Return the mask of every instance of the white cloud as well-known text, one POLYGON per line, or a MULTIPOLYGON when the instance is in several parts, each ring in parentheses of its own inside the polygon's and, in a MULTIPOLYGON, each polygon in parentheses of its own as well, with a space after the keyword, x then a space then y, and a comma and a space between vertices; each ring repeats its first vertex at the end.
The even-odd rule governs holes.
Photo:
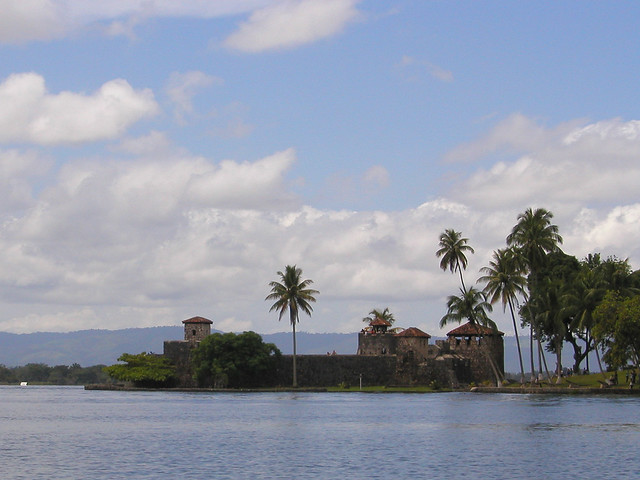
POLYGON ((23 43, 31 41, 41 41, 64 37, 86 26, 105 21, 110 23, 104 30, 107 34, 133 36, 133 28, 146 18, 161 17, 181 17, 214 18, 244 13, 270 4, 270 0, 193 0, 181 2, 170 0, 108 0, 98 1, 76 0, 0 0, 0 43, 23 43))
POLYGON ((34 204, 33 191, 33 182, 48 172, 51 165, 50 161, 42 158, 34 152, 23 152, 16 150, 0 150, 0 215, 15 212, 29 207, 34 204))
MULTIPOLYGON (((640 208, 634 188, 640 176, 635 160, 640 149, 633 123, 615 119, 567 129, 565 125, 548 128, 526 118, 515 118, 516 126, 498 125, 507 145, 517 145, 518 154, 490 156, 504 148, 495 130, 478 140, 476 154, 489 166, 475 171, 440 197, 403 211, 327 211, 297 204, 286 178, 297 157, 292 148, 251 162, 215 161, 162 150, 163 136, 157 133, 138 140, 161 147, 137 150, 143 157, 121 161, 76 161, 65 164, 51 183, 39 191, 27 171, 31 164, 46 172, 46 162, 33 155, 10 153, 0 156, 0 179, 20 179, 27 192, 25 207, 7 210, 0 231, 0 295, 6 306, 22 303, 37 311, 31 320, 22 313, 4 316, 0 329, 35 329, 37 324, 52 329, 74 329, 73 315, 83 311, 88 325, 116 327, 175 323, 199 313, 215 321, 215 328, 268 332, 288 329, 267 311, 268 282, 287 264, 298 264, 320 292, 313 319, 302 318, 301 330, 354 332, 362 328, 361 318, 374 306, 390 306, 402 326, 417 325, 434 335, 440 333, 436 323, 444 313, 445 298, 459 287, 457 276, 440 270, 435 253, 440 232, 449 227, 463 232, 477 252, 470 257, 465 279, 471 285, 495 248, 501 248, 519 213, 529 206, 550 208, 565 240, 564 249, 579 258, 593 251, 629 259, 636 269, 640 266, 639 228, 640 208), (526 139, 528 130, 539 142, 526 139)), ((371 179, 385 178, 380 169, 371 179)))
POLYGON ((124 133, 129 126, 145 117, 155 115, 159 109, 150 90, 135 90, 124 80, 118 79, 107 82, 91 95, 68 92, 50 94, 46 90, 44 77, 34 73, 12 74, 0 84, 0 103, 3 107, 0 113, 0 143, 25 142, 46 145, 87 142, 115 138, 124 133))
POLYGON ((452 72, 430 62, 407 55, 404 54, 400 62, 400 67, 404 69, 407 80, 411 81, 415 81, 419 79, 424 71, 425 71, 432 77, 443 82, 447 82, 448 83, 453 81, 454 77, 452 72))
POLYGON ((358 12, 355 6, 358 0, 288 0, 274 3, 262 9, 257 10, 252 13, 248 21, 241 24, 238 30, 226 39, 225 44, 228 48, 250 53, 257 53, 262 51, 295 47, 309 43, 332 36, 342 31, 347 24, 358 16, 358 12))
POLYGON ((185 123, 185 115, 193 113, 193 106, 192 99, 199 91, 210 86, 223 84, 223 80, 217 77, 209 75, 199 71, 190 71, 185 73, 175 72, 171 74, 166 90, 168 96, 174 106, 174 113, 176 120, 180 123, 185 123))
POLYGON ((47 40, 60 37, 64 35, 68 27, 65 17, 65 7, 58 2, 51 0, 0 0, 0 43, 21 43, 33 40, 47 40))
POLYGON ((389 172, 382 166, 378 165, 372 167, 365 172, 364 177, 364 182, 369 185, 375 187, 387 187, 389 183, 389 172))

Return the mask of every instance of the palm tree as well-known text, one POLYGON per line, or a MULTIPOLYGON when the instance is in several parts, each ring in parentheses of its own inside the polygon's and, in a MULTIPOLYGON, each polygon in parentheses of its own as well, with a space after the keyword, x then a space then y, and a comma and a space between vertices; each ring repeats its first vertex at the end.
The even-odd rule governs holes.
MULTIPOLYGON (((551 223, 554 214, 543 208, 529 209, 518 215, 516 224, 506 239, 508 246, 515 247, 524 260, 529 275, 527 285, 529 293, 528 298, 531 299, 535 285, 539 282, 538 275, 539 271, 546 262, 546 255, 551 252, 559 250, 558 246, 563 241, 558 232, 558 227, 551 223)), ((530 334, 531 364, 532 381, 535 369, 533 362, 533 338, 535 333, 538 343, 538 349, 541 349, 540 339, 535 327, 535 315, 529 310, 530 334)), ((530 302, 527 302, 527 309, 531 309, 530 302)))
POLYGON ((525 384, 523 361, 521 348, 514 310, 514 304, 517 304, 518 294, 526 298, 525 285, 526 287, 526 280, 516 265, 513 249, 501 249, 494 252, 493 259, 489 262, 489 266, 483 267, 480 271, 486 275, 479 278, 478 282, 485 283, 484 292, 487 296, 491 304, 495 304, 499 300, 501 300, 504 312, 508 304, 511 314, 517 345, 521 374, 521 384, 525 384))
POLYGON ((385 307, 384 310, 373 309, 373 310, 369 312, 368 316, 363 318, 363 322, 370 322, 374 320, 379 319, 389 322, 389 324, 393 324, 395 321, 394 315, 390 311, 388 307, 385 307))
POLYGON ((462 320, 466 319, 473 324, 487 326, 493 329, 498 329, 493 321, 489 319, 487 312, 491 312, 492 308, 491 304, 487 302, 485 294, 481 291, 471 287, 467 290, 460 288, 460 295, 453 295, 448 297, 447 302, 447 312, 441 319, 439 324, 440 328, 451 322, 455 322, 460 323, 462 320))
MULTIPOLYGON (((460 289, 460 295, 453 295, 448 297, 447 306, 447 312, 440 320, 440 328, 453 321, 459 323, 466 318, 472 324, 487 327, 493 330, 497 331, 497 325, 488 317, 487 312, 492 312, 492 306, 487 300, 485 294, 481 291, 471 286, 468 290, 460 289)), ((489 351, 485 348, 482 349, 487 358, 496 378, 497 385, 500 386, 502 382, 502 378, 494 359, 489 351)))
POLYGON ((507 237, 507 246, 517 246, 526 261, 529 272, 535 277, 540 267, 544 265, 547 253, 559 250, 558 244, 562 244, 563 240, 558 231, 558 227, 550 222, 554 214, 543 208, 539 208, 534 211, 530 208, 517 217, 518 222, 513 228, 511 233, 507 237))
POLYGON ((463 278, 462 270, 466 269, 468 261, 464 252, 474 253, 474 249, 467 244, 468 238, 463 238, 461 232, 457 232, 452 229, 447 229, 439 236, 439 249, 436 253, 436 257, 441 257, 440 268, 446 271, 448 268, 453 274, 456 270, 459 272, 462 289, 466 290, 463 278))
POLYGON ((270 282, 271 292, 265 299, 275 301, 270 308, 270 312, 276 310, 279 312, 279 321, 288 309, 290 322, 292 327, 293 345, 293 387, 297 387, 296 354, 296 325, 299 321, 299 314, 300 310, 310 316, 313 309, 310 304, 316 301, 314 295, 320 293, 316 290, 307 287, 313 283, 311 279, 301 280, 302 270, 296 266, 287 265, 284 272, 278 271, 277 273, 280 278, 280 282, 274 281, 270 282))

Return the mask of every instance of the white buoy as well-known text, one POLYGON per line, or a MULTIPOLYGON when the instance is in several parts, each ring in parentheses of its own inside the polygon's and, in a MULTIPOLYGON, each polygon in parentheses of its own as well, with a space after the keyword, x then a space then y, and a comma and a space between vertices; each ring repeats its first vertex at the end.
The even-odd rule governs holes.
POLYGON ((27 386, 28 384, 28 382, 24 381, 23 380, 20 384, 20 386, 27 386))

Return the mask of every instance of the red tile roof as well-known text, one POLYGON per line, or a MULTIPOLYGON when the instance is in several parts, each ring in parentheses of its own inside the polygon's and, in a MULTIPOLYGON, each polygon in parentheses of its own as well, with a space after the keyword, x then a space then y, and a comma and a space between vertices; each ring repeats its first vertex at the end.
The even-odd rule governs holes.
POLYGON ((391 326, 391 323, 385 320, 380 318, 377 318, 369 322, 370 327, 371 326, 391 326))
POLYGON ((397 334, 397 336, 416 337, 424 337, 429 338, 432 336, 428 334, 415 327, 410 327, 397 334))
POLYGON ((182 321, 183 324, 212 324, 214 323, 210 320, 203 317, 198 316, 185 320, 182 321))
POLYGON ((481 325, 475 324, 469 322, 454 329, 447 333, 447 336, 474 336, 497 335, 504 335, 504 333, 481 325))

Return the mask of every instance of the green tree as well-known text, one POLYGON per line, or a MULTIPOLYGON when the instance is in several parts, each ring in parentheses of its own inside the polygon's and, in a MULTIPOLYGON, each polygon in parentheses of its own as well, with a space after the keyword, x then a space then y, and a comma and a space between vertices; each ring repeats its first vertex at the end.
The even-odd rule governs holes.
POLYGON ((269 283, 271 290, 269 295, 264 299, 268 301, 274 301, 269 311, 279 311, 279 321, 287 311, 292 328, 293 348, 293 386, 297 388, 297 380, 296 357, 297 353, 296 344, 296 325, 299 321, 299 312, 301 311, 310 316, 313 310, 310 304, 316 301, 315 295, 320 293, 316 290, 309 288, 313 281, 309 279, 301 280, 302 270, 295 265, 291 266, 287 265, 284 272, 278 271, 277 273, 280 278, 280 282, 274 281, 269 283))
POLYGON ((625 367, 630 361, 636 368, 640 368, 640 295, 626 298, 616 291, 609 291, 594 312, 595 324, 593 328, 593 334, 605 353, 604 358, 608 365, 615 368, 625 367))
POLYGON ((491 304, 487 302, 485 294, 481 291, 471 286, 468 290, 460 289, 460 294, 449 296, 447 300, 447 313, 441 318, 439 326, 441 328, 452 322, 461 323, 462 320, 466 319, 473 324, 485 326, 493 329, 497 329, 496 324, 488 317, 487 312, 491 312, 492 308, 491 304))
POLYGON ((518 296, 526 297, 526 280, 517 266, 517 260, 512 249, 501 249, 494 252, 493 259, 489 262, 489 266, 481 268, 481 273, 485 274, 477 280, 478 282, 485 283, 484 292, 492 305, 498 301, 502 302, 504 312, 509 307, 516 339, 521 375, 521 383, 525 384, 522 351, 515 316, 514 307, 518 302, 518 296))
POLYGON ((386 307, 382 310, 374 309, 369 312, 368 316, 363 318, 363 322, 369 323, 374 320, 379 319, 389 322, 389 324, 393 324, 395 321, 394 315, 390 311, 388 307, 386 307))
MULTIPOLYGON (((507 238, 507 246, 515 247, 515 251, 521 256, 525 270, 529 274, 527 282, 528 294, 527 308, 531 308, 530 301, 534 293, 535 287, 539 281, 538 277, 541 269, 546 263, 546 258, 548 253, 559 250, 559 245, 563 240, 559 233, 558 227, 551 223, 554 214, 543 208, 534 210, 530 208, 518 215, 516 224, 507 238)), ((535 313, 530 311, 527 316, 530 322, 530 340, 532 381, 535 373, 533 354, 533 337, 537 337, 539 353, 541 348, 540 339, 540 334, 537 330, 535 323, 535 313)))
POLYGON ((274 379, 281 352, 273 343, 265 343, 260 335, 254 332, 245 332, 241 334, 229 333, 215 333, 202 340, 194 353, 193 365, 197 381, 200 386, 205 386, 239 388, 249 388, 265 386, 272 384, 274 379))
POLYGON ((462 232, 457 232, 453 229, 446 229, 439 237, 439 248, 436 252, 436 256, 441 259, 440 264, 440 268, 445 271, 448 269, 453 273, 458 270, 460 278, 462 289, 466 291, 462 272, 467 266, 468 261, 465 252, 474 253, 474 249, 468 245, 468 239, 462 237, 462 232))
POLYGON ((175 372, 175 368, 168 359, 159 355, 144 352, 138 355, 123 353, 117 360, 125 363, 115 364, 104 368, 105 372, 114 379, 133 382, 135 386, 146 387, 164 387, 169 386, 174 379, 175 372))

